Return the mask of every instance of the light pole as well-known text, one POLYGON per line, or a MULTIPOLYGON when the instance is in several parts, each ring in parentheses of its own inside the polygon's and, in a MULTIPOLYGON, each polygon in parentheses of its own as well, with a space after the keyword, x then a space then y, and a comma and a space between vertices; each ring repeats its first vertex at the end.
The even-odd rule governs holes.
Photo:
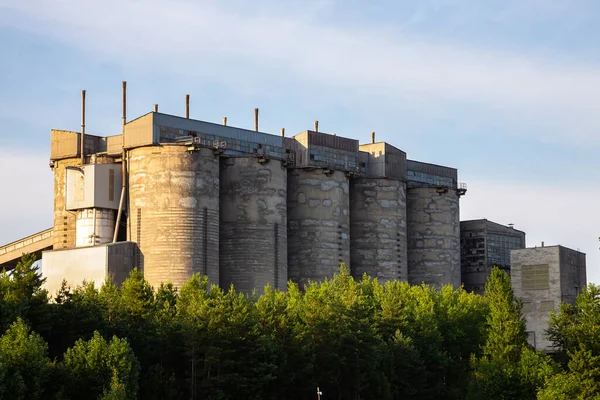
POLYGON ((322 393, 323 394, 320 390, 318 386, 317 389, 317 396, 318 400, 322 399, 321 398, 322 393))

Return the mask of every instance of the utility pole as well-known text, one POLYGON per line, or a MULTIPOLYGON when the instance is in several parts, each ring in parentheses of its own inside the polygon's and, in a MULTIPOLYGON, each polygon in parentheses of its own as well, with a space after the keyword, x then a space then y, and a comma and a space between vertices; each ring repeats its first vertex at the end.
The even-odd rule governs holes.
POLYGON ((323 394, 320 390, 318 386, 317 389, 317 396, 318 400, 322 399, 321 398, 322 393, 323 394))

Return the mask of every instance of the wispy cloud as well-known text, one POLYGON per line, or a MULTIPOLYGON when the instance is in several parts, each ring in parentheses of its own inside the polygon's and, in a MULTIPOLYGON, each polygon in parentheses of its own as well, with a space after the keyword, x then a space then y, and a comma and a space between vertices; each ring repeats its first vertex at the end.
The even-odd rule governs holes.
POLYGON ((526 127, 529 135, 537 135, 541 138, 597 143, 597 131, 600 125, 596 116, 600 110, 597 94, 600 90, 600 66, 559 62, 554 59, 513 52, 466 46, 446 40, 438 40, 400 33, 391 26, 360 28, 332 26, 317 22, 319 13, 327 9, 331 2, 308 1, 306 7, 284 8, 280 2, 271 2, 275 7, 253 10, 239 3, 146 0, 123 2, 115 0, 98 2, 29 0, 3 7, 14 11, 0 23, 54 37, 85 50, 90 57, 107 57, 116 62, 177 73, 189 78, 214 80, 231 85, 239 85, 250 76, 258 81, 280 76, 317 85, 353 90, 369 98, 395 103, 398 110, 415 110, 425 117, 445 115, 444 104, 461 104, 466 111, 473 107, 473 119, 478 120, 475 109, 483 107, 497 117, 526 127))

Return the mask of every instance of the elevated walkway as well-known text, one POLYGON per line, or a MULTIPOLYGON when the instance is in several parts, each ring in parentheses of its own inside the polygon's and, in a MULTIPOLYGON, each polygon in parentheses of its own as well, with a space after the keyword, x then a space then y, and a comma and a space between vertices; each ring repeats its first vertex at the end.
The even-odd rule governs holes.
POLYGON ((54 233, 53 228, 50 228, 45 230, 0 247, 0 270, 3 269, 9 270, 14 268, 24 253, 31 253, 36 254, 38 260, 41 259, 41 252, 47 250, 51 250, 53 246, 54 233))

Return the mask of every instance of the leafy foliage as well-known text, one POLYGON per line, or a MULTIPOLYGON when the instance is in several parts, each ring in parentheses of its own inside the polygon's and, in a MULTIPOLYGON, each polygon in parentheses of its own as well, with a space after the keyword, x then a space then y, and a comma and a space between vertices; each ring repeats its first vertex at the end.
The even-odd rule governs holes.
POLYGON ((182 399, 302 399, 314 397, 317 386, 323 391, 323 398, 362 399, 600 399, 600 349, 596 340, 600 317, 600 289, 592 285, 579 297, 575 306, 561 305, 560 311, 551 316, 549 335, 557 347, 564 349, 558 358, 563 364, 556 364, 549 357, 528 347, 521 304, 513 294, 508 275, 495 269, 488 282, 485 297, 446 287, 438 291, 426 285, 412 286, 404 282, 388 282, 383 285, 370 277, 354 280, 345 266, 331 279, 302 288, 290 282, 286 292, 265 288, 262 295, 246 295, 212 286, 206 277, 195 275, 179 290, 167 283, 153 289, 136 270, 120 288, 107 281, 100 289, 84 282, 73 289, 65 284, 50 302, 32 258, 26 255, 14 272, 0 274, 0 380, 0 399, 182 399))

